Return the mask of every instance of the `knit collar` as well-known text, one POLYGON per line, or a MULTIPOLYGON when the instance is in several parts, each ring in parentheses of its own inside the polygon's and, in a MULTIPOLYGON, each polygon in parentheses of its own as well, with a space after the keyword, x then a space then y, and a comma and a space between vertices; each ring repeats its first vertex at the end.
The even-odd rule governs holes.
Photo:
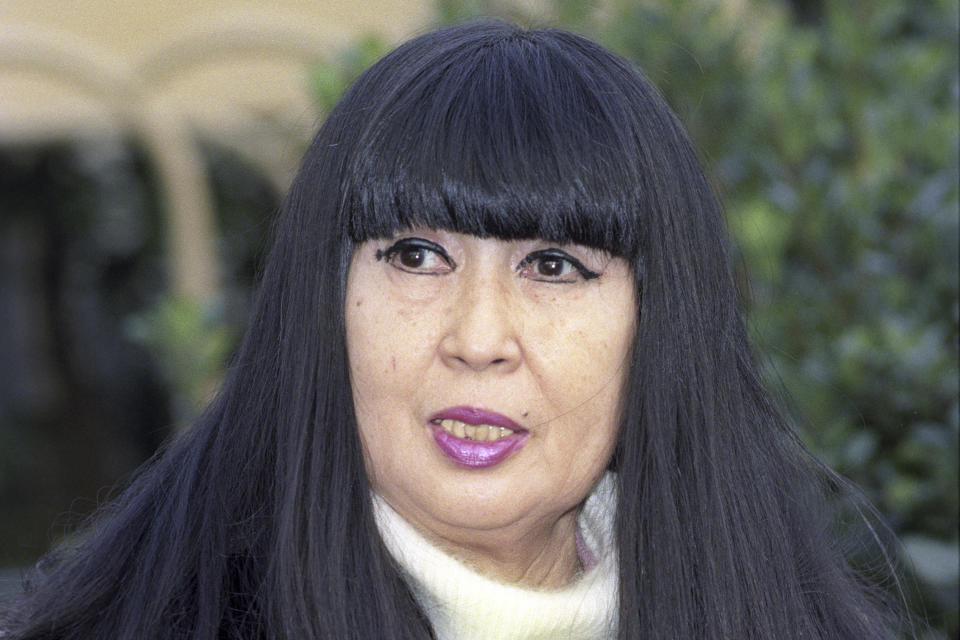
POLYGON ((539 590, 500 582, 480 574, 447 554, 428 541, 378 496, 374 495, 375 516, 381 535, 390 553, 400 565, 419 603, 431 621, 438 640, 593 640, 614 638, 616 634, 617 604, 617 561, 612 532, 615 507, 615 478, 608 472, 591 492, 578 518, 578 527, 582 538, 578 542, 578 551, 586 571, 570 584, 558 590, 539 590))

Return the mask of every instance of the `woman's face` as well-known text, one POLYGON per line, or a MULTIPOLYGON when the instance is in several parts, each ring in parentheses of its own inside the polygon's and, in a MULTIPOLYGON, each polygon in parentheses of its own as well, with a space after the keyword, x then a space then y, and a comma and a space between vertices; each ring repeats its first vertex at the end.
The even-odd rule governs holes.
POLYGON ((346 331, 355 408, 369 476, 375 490, 408 521, 431 536, 454 545, 470 545, 499 531, 518 536, 573 515, 607 465, 617 437, 619 403, 637 316, 632 273, 626 261, 581 245, 559 245, 539 240, 504 241, 449 232, 420 229, 360 245, 354 253, 347 282, 346 331))

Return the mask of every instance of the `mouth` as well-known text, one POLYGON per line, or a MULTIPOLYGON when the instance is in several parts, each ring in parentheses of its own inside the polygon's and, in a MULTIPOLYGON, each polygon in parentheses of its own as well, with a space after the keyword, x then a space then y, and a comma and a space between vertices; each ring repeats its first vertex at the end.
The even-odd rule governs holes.
POLYGON ((459 465, 471 468, 483 468, 498 464, 507 458, 512 453, 521 449, 528 438, 529 433, 509 418, 501 414, 471 407, 452 407, 434 414, 429 420, 434 440, 443 454, 459 465))

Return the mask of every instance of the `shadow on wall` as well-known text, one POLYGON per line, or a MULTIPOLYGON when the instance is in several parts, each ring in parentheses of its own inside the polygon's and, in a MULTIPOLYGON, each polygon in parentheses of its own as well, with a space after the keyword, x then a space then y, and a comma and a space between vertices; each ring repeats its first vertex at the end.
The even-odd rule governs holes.
POLYGON ((154 176, 143 152, 131 141, 115 140, 0 150, 0 352, 3 362, 0 387, 0 567, 28 565, 110 492, 108 488, 134 470, 199 405, 170 374, 172 368, 182 375, 197 374, 197 361, 218 372, 246 318, 250 288, 280 196, 265 175, 222 148, 206 146, 203 151, 220 228, 216 252, 223 266, 223 296, 206 306, 178 307, 169 296, 162 247, 162 222, 154 176), (168 343, 183 343, 179 352, 190 351, 192 367, 172 365, 157 357, 156 333, 163 330, 168 343))

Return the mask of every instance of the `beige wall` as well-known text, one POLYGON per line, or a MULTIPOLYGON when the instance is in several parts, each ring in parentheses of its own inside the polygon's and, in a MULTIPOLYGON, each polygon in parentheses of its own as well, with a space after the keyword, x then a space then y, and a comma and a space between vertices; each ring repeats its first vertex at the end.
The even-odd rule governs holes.
POLYGON ((430 1, 275 0, 268 2, 209 0, 3 0, 0 4, 0 140, 30 139, 73 134, 87 130, 132 125, 145 113, 160 109, 181 114, 194 126, 215 131, 246 127, 251 120, 271 119, 297 127, 312 128, 314 114, 306 91, 305 62, 331 53, 361 33, 378 33, 389 42, 400 41, 423 29, 431 20, 430 1))
MULTIPOLYGON (((209 188, 196 141, 201 136, 231 147, 264 170, 282 191, 288 184, 305 140, 316 127, 317 116, 308 85, 310 63, 329 56, 360 35, 377 34, 390 45, 427 30, 434 18, 432 0, 0 0, 0 144, 35 144, 54 139, 132 135, 141 141, 152 159, 162 191, 166 217, 168 270, 174 294, 203 299, 216 298, 218 279, 209 188)), ((502 6, 520 6, 539 16, 548 2, 536 0, 503 0, 502 6)))
POLYGON ((426 28, 432 17, 430 1, 273 0, 269 2, 209 0, 1 0, 0 5, 0 144, 34 144, 53 139, 131 135, 142 141, 152 160, 161 186, 167 221, 167 264, 174 294, 201 299, 215 299, 219 287, 209 186, 196 142, 199 135, 226 143, 258 165, 283 189, 287 185, 305 139, 316 126, 317 115, 307 87, 309 63, 330 55, 358 35, 374 33, 388 42, 400 41, 426 28))

